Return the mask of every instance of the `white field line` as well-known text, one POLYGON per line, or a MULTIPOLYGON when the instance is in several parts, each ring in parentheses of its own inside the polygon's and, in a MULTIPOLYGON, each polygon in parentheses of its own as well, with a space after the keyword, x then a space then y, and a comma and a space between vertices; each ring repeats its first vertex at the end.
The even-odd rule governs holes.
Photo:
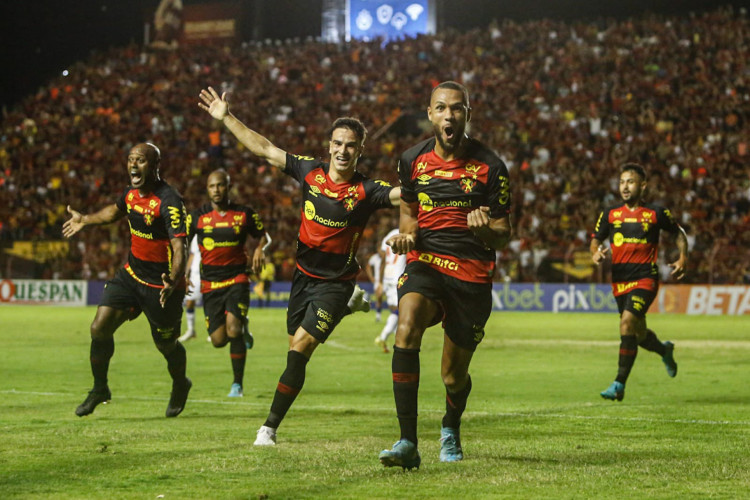
MULTIPOLYGON (((750 421, 713 420, 697 419, 677 419, 604 415, 580 415, 556 413, 532 412, 504 412, 466 411, 464 415, 469 416, 512 418, 553 419, 568 420, 593 420, 654 423, 669 424, 685 424, 725 426, 750 426, 750 421)), ((296 404, 295 408, 308 410, 333 411, 363 410, 370 412, 380 412, 386 414, 395 414, 395 407, 386 407, 356 408, 340 406, 327 406, 296 404)), ((189 404, 222 405, 231 405, 267 408, 270 404, 257 402, 207 400, 189 399, 189 404)), ((8 390, 0 390, 0 394, 9 394, 23 396, 49 396, 71 398, 71 394, 65 393, 23 391, 12 389, 8 390)), ((117 400, 156 401, 166 401, 167 397, 117 396, 117 400)), ((443 413, 444 409, 434 409, 420 408, 420 413, 443 413)), ((594 407, 589 402, 581 406, 594 407)))

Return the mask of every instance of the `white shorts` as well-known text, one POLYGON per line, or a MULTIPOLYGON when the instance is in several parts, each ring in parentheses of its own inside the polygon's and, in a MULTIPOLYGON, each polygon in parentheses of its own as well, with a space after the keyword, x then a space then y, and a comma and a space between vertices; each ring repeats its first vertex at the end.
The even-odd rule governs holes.
POLYGON ((202 298, 202 294, 200 290, 200 273, 191 273, 190 284, 191 292, 185 296, 185 301, 195 301, 197 305, 200 303, 202 298))
POLYGON ((386 298, 386 302, 388 307, 397 307, 398 305, 397 284, 385 282, 383 285, 383 292, 386 298))

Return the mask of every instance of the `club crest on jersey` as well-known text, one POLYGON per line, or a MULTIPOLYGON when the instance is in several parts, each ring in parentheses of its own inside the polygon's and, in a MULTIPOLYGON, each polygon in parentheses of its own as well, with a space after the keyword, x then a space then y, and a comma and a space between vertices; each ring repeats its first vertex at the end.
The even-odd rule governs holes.
POLYGON ((145 214, 144 217, 144 221, 147 226, 148 226, 152 225, 153 221, 153 216, 149 214, 145 214))
POLYGON ((350 186, 347 190, 347 192, 343 200, 343 204, 347 211, 352 211, 356 204, 359 198, 359 194, 356 186, 350 186))
POLYGON ((468 194, 472 192, 475 185, 475 183, 474 179, 470 178, 462 178, 460 182, 461 187, 464 192, 468 194))
POLYGON ((649 222, 642 222, 643 231, 646 232, 648 232, 649 226, 649 222))

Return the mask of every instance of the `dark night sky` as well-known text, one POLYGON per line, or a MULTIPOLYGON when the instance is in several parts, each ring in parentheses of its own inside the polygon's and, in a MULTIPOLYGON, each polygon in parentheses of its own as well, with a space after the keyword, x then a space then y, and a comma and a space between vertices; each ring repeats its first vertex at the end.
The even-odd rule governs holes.
MULTIPOLYGON (((70 63, 83 59, 95 48, 124 45, 133 40, 140 43, 143 39, 143 21, 152 17, 160 0, 1 0, 0 8, 0 105, 8 105, 33 92, 45 81, 61 72, 70 63)), ((728 4, 747 6, 750 0, 475 0, 454 1, 439 0, 439 12, 444 13, 444 24, 461 29, 486 25, 490 19, 508 17, 521 21, 534 18, 591 19, 599 16, 628 17, 648 11, 674 14, 728 4)), ((229 0, 243 4, 251 22, 254 15, 260 14, 262 37, 283 38, 320 34, 320 11, 323 0, 229 0), (284 21, 274 23, 275 18, 284 21)), ((205 0, 183 0, 185 4, 211 3, 205 0)))

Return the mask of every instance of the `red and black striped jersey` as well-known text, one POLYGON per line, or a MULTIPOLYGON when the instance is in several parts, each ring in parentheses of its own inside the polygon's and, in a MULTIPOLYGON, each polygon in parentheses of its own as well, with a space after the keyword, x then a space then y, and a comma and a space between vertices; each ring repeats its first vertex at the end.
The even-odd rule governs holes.
POLYGON ((171 238, 186 237, 185 208, 180 194, 165 182, 159 179, 153 191, 145 196, 141 196, 139 190, 131 187, 126 188, 122 194, 115 202, 118 209, 127 213, 131 236, 131 245, 125 269, 138 281, 147 285, 162 288, 161 274, 170 272, 172 260, 171 238))
POLYGON ((606 209, 600 213, 592 237, 602 242, 609 238, 612 254, 612 277, 613 285, 636 281, 640 279, 647 278, 658 281, 657 257, 660 229, 675 234, 680 231, 680 227, 668 209, 650 204, 645 204, 632 210, 623 203, 606 209))
POLYGON ((346 280, 355 278, 360 268, 355 256, 367 222, 376 209, 392 207, 389 197, 392 187, 387 182, 369 179, 357 171, 349 182, 337 184, 329 178, 329 164, 313 158, 287 154, 284 172, 300 182, 303 203, 296 258, 299 270, 312 277, 333 280, 346 280))
POLYGON ((468 138, 467 148, 462 158, 446 162, 434 152, 435 142, 434 137, 420 143, 404 152, 400 159, 398 168, 401 187, 401 198, 408 203, 418 202, 418 231, 415 249, 407 255, 408 262, 422 261, 443 273, 467 282, 490 283, 495 269, 495 252, 468 229, 467 215, 481 206, 490 207, 490 217, 495 219, 507 216, 510 210, 510 195, 508 170, 503 161, 490 149, 478 141, 468 138))
POLYGON ((206 293, 212 290, 250 281, 247 274, 248 260, 245 245, 248 237, 261 238, 265 233, 264 227, 259 215, 250 207, 230 202, 227 211, 223 213, 216 211, 209 202, 189 214, 187 223, 189 239, 197 238, 201 259, 201 292, 206 293))

